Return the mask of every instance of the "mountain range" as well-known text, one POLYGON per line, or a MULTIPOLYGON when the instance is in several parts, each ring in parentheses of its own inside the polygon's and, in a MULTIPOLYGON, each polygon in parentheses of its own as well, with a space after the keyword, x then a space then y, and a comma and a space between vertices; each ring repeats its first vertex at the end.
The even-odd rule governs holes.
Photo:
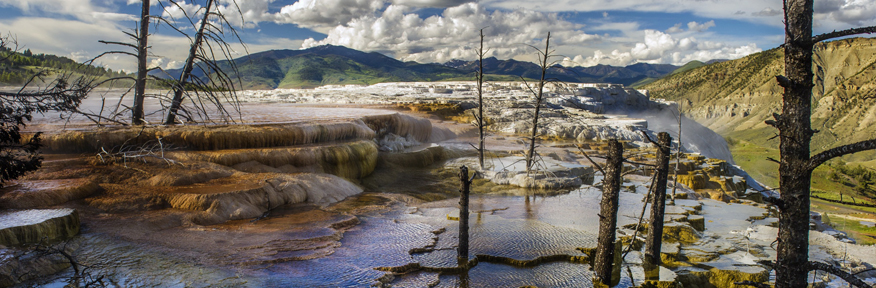
MULTIPOLYGON (((273 50, 251 54, 234 60, 244 89, 301 88, 308 88, 332 84, 361 84, 368 85, 381 82, 460 80, 473 80, 478 61, 453 60, 443 64, 431 63, 404 62, 376 52, 364 52, 340 46, 324 45, 301 50, 273 50)), ((549 69, 547 78, 568 82, 599 83, 614 83, 628 85, 647 79, 653 80, 675 71, 679 66, 664 64, 652 64, 640 63, 624 67, 601 65, 590 67, 563 67, 558 65, 549 69)), ((534 63, 514 60, 502 60, 492 57, 483 60, 488 80, 517 80, 520 76, 532 79, 540 78, 540 67, 534 63)), ((219 66, 230 72, 230 65, 229 61, 221 61, 219 66)), ((170 75, 176 77, 181 73, 181 69, 169 70, 170 75)), ((194 75, 204 77, 204 73, 196 71, 194 75)))
MULTIPOLYGON (((638 63, 624 67, 611 66, 602 64, 590 67, 564 67, 556 65, 549 69, 546 78, 567 82, 592 83, 609 83, 622 84, 629 86, 644 79, 657 79, 674 71, 680 67, 668 64, 656 64, 638 63)), ((539 65, 529 62, 513 60, 500 60, 494 57, 490 57, 483 60, 485 74, 507 75, 520 76, 533 79, 541 78, 541 69, 539 65)), ((443 64, 469 73, 475 73, 479 66, 477 61, 452 60, 443 64)))
MULTIPOLYGON (((230 76, 239 76, 242 82, 243 89, 304 88, 310 88, 330 84, 372 84, 382 82, 422 81, 435 81, 464 76, 462 72, 452 68, 437 64, 422 64, 414 62, 403 62, 375 52, 367 53, 339 46, 325 45, 302 50, 272 50, 251 54, 234 60, 239 74, 230 76)), ((231 71, 230 61, 220 61, 219 64, 223 71, 231 71)), ((173 77, 177 77, 181 72, 181 68, 167 71, 173 77)), ((195 70, 192 75, 204 77, 204 72, 195 70)))

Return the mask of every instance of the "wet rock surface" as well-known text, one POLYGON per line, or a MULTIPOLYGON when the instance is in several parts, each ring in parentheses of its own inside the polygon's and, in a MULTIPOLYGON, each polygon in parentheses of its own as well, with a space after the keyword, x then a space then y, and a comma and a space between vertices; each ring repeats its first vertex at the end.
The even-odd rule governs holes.
POLYGON ((53 206, 73 200, 81 199, 92 195, 101 190, 95 178, 77 178, 75 179, 39 180, 18 180, 0 189, 0 206, 7 208, 18 209, 24 209, 53 206))
POLYGON ((74 209, 64 208, 62 209, 37 209, 10 211, 0 212, 0 245, 7 246, 20 246, 44 242, 51 243, 68 239, 78 234, 80 229, 80 221, 78 212, 74 209))
MULTIPOLYGON (((540 163, 533 175, 521 174, 520 163, 524 139, 509 133, 488 136, 488 165, 473 182, 470 207, 471 260, 463 269, 457 267, 456 246, 458 231, 458 167, 476 167, 471 126, 442 120, 417 118, 392 111, 369 109, 359 116, 349 108, 339 108, 344 120, 313 112, 313 116, 333 123, 280 123, 284 128, 276 131, 269 125, 225 129, 203 141, 204 134, 173 132, 192 146, 165 154, 169 160, 100 163, 75 156, 63 164, 52 164, 25 180, 79 179, 93 174, 102 192, 58 205, 77 208, 86 227, 71 253, 96 267, 94 271, 112 279, 121 286, 172 286, 333 287, 385 285, 400 287, 592 287, 588 248, 595 248, 601 178, 575 146, 579 145, 593 157, 605 151, 602 137, 623 137, 636 162, 653 161, 652 150, 641 143, 641 130, 649 126, 643 119, 597 114, 555 101, 547 115, 552 119, 539 146, 540 163), (271 146, 297 128, 309 138, 271 146), (266 133, 265 137, 229 142, 221 139, 252 136, 266 133), (584 115, 583 124, 572 119, 584 115)), ((629 163, 620 198, 618 225, 619 248, 630 248, 619 270, 618 287, 635 287, 649 281, 663 287, 724 287, 737 280, 768 281, 769 271, 755 262, 776 257, 770 245, 777 235, 767 207, 741 197, 760 193, 745 189, 748 184, 728 162, 686 153, 681 166, 684 171, 675 206, 667 206, 662 267, 644 267, 640 241, 632 237, 650 185, 649 168, 638 169, 629 163)), ((627 89, 582 92, 577 103, 604 112, 626 105, 632 110, 662 107, 627 89)), ((526 131, 524 97, 509 92, 494 100, 509 102, 493 113, 507 113, 509 121, 494 121, 493 131, 526 131)), ((838 247, 828 238, 814 237, 814 259, 844 263, 853 269, 864 269, 876 259, 837 256, 838 247)), ((457 99, 394 98, 394 104, 450 100, 455 105, 466 106, 466 94, 457 99)), ((290 99, 349 101, 360 94, 338 99, 294 93, 282 97, 290 99)), ((286 103, 265 109, 275 121, 284 106, 306 118, 308 114, 286 103)), ((356 101, 387 104, 380 93, 356 101)), ((43 282, 60 283, 68 271, 43 282)), ((637 237, 642 238, 647 227, 640 227, 637 237)))

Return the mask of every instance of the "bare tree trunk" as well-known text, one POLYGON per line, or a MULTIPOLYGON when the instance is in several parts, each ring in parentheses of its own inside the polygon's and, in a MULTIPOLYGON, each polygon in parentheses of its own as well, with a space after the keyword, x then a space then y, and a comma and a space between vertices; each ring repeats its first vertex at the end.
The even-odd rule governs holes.
POLYGON ((621 175, 623 164, 623 146, 615 139, 609 140, 609 153, 605 168, 605 173, 603 181, 603 196, 600 204, 598 244, 595 259, 594 270, 597 280, 606 285, 611 286, 612 274, 612 266, 615 255, 615 232, 617 224, 617 217, 619 198, 619 193, 622 179, 621 175))
POLYGON ((144 124, 144 105, 145 91, 147 72, 147 46, 148 34, 150 7, 150 0, 142 0, 142 5, 139 34, 137 39, 138 45, 138 52, 137 56, 138 60, 138 72, 136 82, 134 100, 132 108, 132 125, 140 125, 144 124))
POLYGON ((478 113, 477 122, 479 133, 479 143, 478 148, 479 164, 482 171, 484 167, 485 139, 484 131, 485 121, 483 114, 484 107, 483 100, 483 90, 484 74, 483 65, 484 47, 483 45, 484 39, 483 29, 480 30, 480 45, 478 53, 479 59, 479 69, 477 73, 478 105, 478 113))
POLYGON ((786 38, 784 43, 785 63, 785 73, 791 83, 784 89, 782 115, 777 115, 775 124, 779 130, 781 163, 779 168, 781 193, 781 201, 784 207, 780 207, 776 275, 776 288, 806 287, 808 256, 810 199, 809 199, 811 172, 808 168, 810 153, 810 143, 813 132, 810 121, 811 111, 811 90, 813 86, 812 57, 812 26, 813 0, 788 0, 785 5, 786 38))
POLYGON ((535 110, 532 125, 532 131, 530 137, 530 145, 526 155, 526 172, 528 173, 531 171, 535 155, 535 145, 538 129, 538 123, 540 111, 540 107, 542 106, 543 98, 543 89, 545 84, 546 74, 548 68, 548 59, 550 56, 549 43, 550 45, 550 31, 547 35, 545 49, 541 55, 542 59, 538 59, 542 61, 541 66, 542 73, 539 83, 535 101, 535 110))
POLYGON ((779 130, 781 162, 779 168, 781 194, 779 199, 770 201, 779 208, 779 225, 775 288, 806 287, 809 268, 808 253, 811 173, 817 167, 830 159, 867 150, 876 149, 876 138, 833 148, 810 157, 810 142, 815 131, 811 129, 811 102, 813 83, 812 60, 814 43, 840 37, 866 33, 876 33, 876 26, 856 28, 812 36, 813 0, 784 0, 785 41, 783 45, 785 65, 785 75, 775 77, 780 86, 784 88, 782 114, 773 114, 774 119, 765 122, 779 130))
POLYGON ((654 185, 651 207, 650 221, 646 241, 645 261, 650 261, 651 264, 659 265, 661 262, 660 254, 661 250, 663 230, 667 181, 669 169, 671 138, 669 134, 661 131, 658 135, 657 149, 657 161, 656 174, 654 185))
POLYGON ((459 203, 460 207, 459 222, 459 236, 458 255, 457 259, 459 265, 464 265, 468 262, 469 256, 469 201, 470 188, 471 180, 469 179, 468 168, 465 166, 461 166, 459 174, 461 184, 460 189, 460 199, 459 203))
POLYGON ((678 136, 677 134, 678 146, 676 156, 676 162, 673 181, 674 181, 672 190, 671 195, 670 205, 675 205, 676 192, 678 185, 678 172, 680 164, 682 153, 682 126, 681 128, 682 120, 682 110, 681 106, 683 102, 679 102, 678 111, 678 136))
POLYGON ((184 66, 183 72, 180 76, 178 83, 174 87, 174 97, 173 97, 164 122, 165 125, 173 125, 175 122, 177 112, 181 105, 183 95, 185 90, 185 86, 189 83, 188 78, 189 78, 194 67, 194 62, 203 40, 205 29, 209 16, 211 15, 210 10, 212 8, 214 0, 208 0, 205 9, 204 15, 194 41, 192 44, 188 57, 184 66))

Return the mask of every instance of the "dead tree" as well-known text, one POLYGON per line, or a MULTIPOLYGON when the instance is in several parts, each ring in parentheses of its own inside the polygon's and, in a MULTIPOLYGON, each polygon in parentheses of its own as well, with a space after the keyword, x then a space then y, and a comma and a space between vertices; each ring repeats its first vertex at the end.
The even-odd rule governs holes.
MULTIPOLYGON (((224 39, 230 34, 240 40, 235 30, 222 13, 218 1, 210 0, 203 9, 204 16, 199 19, 194 19, 195 15, 188 15, 185 8, 175 0, 156 1, 162 8, 175 7, 185 14, 184 19, 165 18, 157 15, 149 15, 152 0, 142 0, 142 6, 139 31, 123 32, 132 39, 131 43, 111 41, 98 41, 102 43, 123 46, 137 51, 133 53, 128 51, 107 51, 90 60, 94 61, 108 54, 122 54, 137 58, 138 73, 136 77, 116 77, 105 82, 126 79, 131 80, 135 83, 120 98, 114 108, 110 107, 108 115, 103 115, 104 109, 97 113, 80 113, 94 120, 105 120, 119 124, 128 124, 117 118, 131 110, 131 124, 138 125, 145 124, 144 100, 147 96, 145 90, 148 81, 160 77, 147 77, 154 70, 162 70, 165 78, 175 78, 160 67, 147 68, 148 52, 149 23, 163 24, 193 40, 180 77, 176 81, 157 79, 164 84, 170 84, 173 96, 156 95, 161 101, 162 106, 168 110, 165 120, 169 117, 175 122, 178 115, 182 115, 188 120, 194 120, 195 114, 207 121, 211 121, 209 110, 214 109, 226 120, 233 117, 226 107, 229 103, 239 113, 235 82, 232 75, 238 76, 237 67, 231 57, 232 53, 231 49, 224 39), (195 37, 188 36, 179 23, 188 22, 197 27, 195 37), (123 98, 134 89, 134 100, 131 106, 122 105, 123 98), (183 107, 182 101, 185 96, 192 98, 192 105, 188 109, 183 107), (196 67, 206 75, 202 78, 192 77, 196 67), (221 64, 216 60, 216 56, 223 56, 229 63, 221 64), (171 103, 165 103, 169 98, 171 103)), ((228 1, 236 6, 235 0, 228 1)))
POLYGON ((132 108, 132 125, 141 125, 145 123, 144 118, 144 105, 147 71, 148 41, 148 34, 150 11, 150 0, 142 0, 142 6, 139 32, 136 37, 137 41, 137 54, 138 68, 137 77, 135 83, 135 87, 134 102, 132 108))
MULTIPOLYGON (((182 72, 172 87, 173 92, 164 121, 164 125, 173 125, 181 113, 188 113, 182 104, 184 97, 190 98, 197 113, 204 113, 200 115, 210 122, 205 101, 218 110, 223 117, 231 118, 231 114, 226 108, 226 103, 231 104, 234 110, 239 114, 239 102, 235 91, 239 87, 240 80, 236 65, 231 56, 233 52, 228 43, 223 40, 230 34, 240 40, 239 35, 222 12, 217 1, 208 0, 204 8, 204 16, 197 22, 198 27, 194 37, 189 37, 192 42, 182 72), (215 54, 221 54, 228 60, 227 65, 218 63, 215 58, 215 54), (205 77, 195 77, 193 73, 196 67, 204 73, 205 77), (236 86, 234 77, 238 81, 236 86), (228 68, 232 71, 224 71, 228 68)), ((180 5, 171 0, 173 4, 180 5)))
MULTIPOLYGON (((132 32, 123 32, 133 40, 134 44, 122 42, 99 40, 100 43, 123 46, 130 48, 136 49, 136 53, 124 51, 112 51, 104 52, 87 63, 90 63, 108 54, 120 54, 132 56, 137 58, 137 65, 138 69, 136 78, 126 77, 121 77, 110 80, 134 79, 134 100, 131 109, 131 124, 136 125, 141 125, 145 123, 144 116, 144 107, 145 91, 148 71, 147 67, 149 27, 151 18, 150 13, 151 0, 142 0, 142 6, 139 30, 135 30, 132 32)), ((120 97, 119 102, 107 118, 113 119, 124 111, 120 111, 121 102, 124 98, 124 94, 120 97)), ((100 118, 104 115, 94 115, 100 118)), ((123 122, 116 120, 116 123, 123 123, 123 122)))
POLYGON ((173 86, 174 94, 167 114, 164 121, 165 126, 175 124, 177 112, 181 105, 183 94, 186 88, 186 84, 189 83, 189 79, 194 68, 194 63, 204 37, 209 17, 212 15, 210 11, 212 9, 214 1, 212 0, 208 0, 208 1, 204 8, 205 10, 203 18, 200 22, 198 29, 193 42, 190 47, 189 54, 184 65, 183 70, 176 85, 173 86))
POLYGON ((470 187, 473 177, 469 178, 468 168, 466 166, 462 166, 459 173, 460 181, 460 199, 459 203, 460 207, 459 222, 459 238, 458 255, 457 259, 460 266, 464 265, 468 262, 469 256, 469 208, 469 201, 470 187))
POLYGON ((678 132, 677 136, 678 144, 676 155, 676 160, 674 172, 673 187, 672 186, 670 205, 675 205, 676 196, 676 192, 678 185, 678 176, 680 163, 682 155, 682 118, 682 108, 683 102, 679 102, 677 114, 677 118, 678 132))
POLYGON ((612 276, 612 267, 615 256, 615 232, 617 224, 617 216, 623 164, 623 145, 615 139, 609 141, 609 153, 604 171, 603 190, 603 195, 600 203, 598 243, 595 259, 594 270, 597 280, 606 285, 611 286, 612 276))
POLYGON ((819 42, 851 35, 876 32, 876 26, 837 31, 812 37, 813 0, 785 0, 784 6, 785 40, 784 44, 785 76, 776 76, 779 86, 784 87, 782 113, 773 115, 774 119, 766 122, 779 130, 781 160, 779 168, 781 195, 779 199, 773 201, 779 209, 779 232, 778 239, 775 288, 803 287, 807 286, 809 236, 810 188, 812 171, 824 162, 837 157, 876 148, 876 139, 869 140, 830 149, 810 157, 810 144, 813 134, 817 132, 811 128, 811 105, 813 82, 812 59, 814 45, 819 42))
POLYGON ((526 165, 526 173, 530 172, 534 163, 535 155, 536 141, 538 134, 538 126, 540 109, 544 101, 544 88, 546 81, 546 74, 551 65, 548 62, 549 58, 553 56, 551 50, 549 50, 550 44, 550 32, 548 32, 546 39, 545 49, 543 50, 536 48, 539 56, 539 65, 541 69, 541 77, 538 83, 537 91, 533 90, 521 75, 521 78, 535 98, 534 116, 533 117, 531 133, 529 139, 530 143, 527 151, 525 155, 526 165))
MULTIPOLYGON (((652 184, 654 193, 651 199, 651 207, 650 220, 646 242, 645 261, 651 264, 659 265, 661 261, 660 255, 662 242, 667 182, 669 169, 671 138, 669 133, 663 132, 658 133, 658 141, 654 143, 657 147, 657 165, 655 173, 655 180, 652 184)), ((649 142, 652 139, 648 138, 649 142)))
MULTIPOLYGON (((88 263, 79 257, 74 253, 77 245, 73 239, 66 240, 61 243, 50 244, 45 237, 40 242, 33 244, 24 246, 19 250, 13 253, 10 259, 4 259, 14 261, 19 263, 19 265, 29 262, 38 263, 37 260, 44 259, 55 265, 69 264, 73 273, 66 280, 67 284, 63 287, 83 288, 92 287, 108 287, 112 280, 109 280, 106 275, 96 272, 97 268, 104 265, 93 265, 88 263)), ((4 275, 0 277, 6 276, 8 280, 12 280, 13 283, 35 279, 35 276, 40 277, 39 273, 34 273, 28 269, 24 269, 24 271, 15 271, 10 275, 4 275)))
POLYGON ((483 113, 484 108, 483 97, 483 86, 484 78, 483 59, 486 52, 484 49, 484 39, 483 28, 480 31, 480 45, 477 52, 479 60, 478 59, 479 68, 476 73, 478 101, 478 113, 475 118, 479 133, 479 144, 477 149, 480 167, 483 171, 484 167, 485 139, 485 135, 484 133, 485 123, 483 113))

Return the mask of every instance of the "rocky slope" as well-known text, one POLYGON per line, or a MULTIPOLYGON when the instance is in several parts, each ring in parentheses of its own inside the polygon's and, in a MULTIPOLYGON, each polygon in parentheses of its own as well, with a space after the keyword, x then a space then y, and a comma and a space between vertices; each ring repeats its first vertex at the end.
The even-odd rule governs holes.
MULTIPOLYGON (((724 136, 745 140, 771 147, 778 145, 778 140, 767 140, 777 131, 763 122, 772 118, 772 114, 780 111, 782 90, 775 80, 775 76, 783 74, 783 52, 777 48, 736 60, 716 63, 672 75, 644 86, 653 98, 661 98, 682 102, 684 112, 690 117, 724 136)), ((814 58, 813 69, 816 73, 816 85, 813 91, 813 127, 824 132, 816 134, 812 147, 814 153, 844 143, 863 140, 871 137, 876 125, 876 65, 876 38, 853 38, 818 44, 814 58)))

